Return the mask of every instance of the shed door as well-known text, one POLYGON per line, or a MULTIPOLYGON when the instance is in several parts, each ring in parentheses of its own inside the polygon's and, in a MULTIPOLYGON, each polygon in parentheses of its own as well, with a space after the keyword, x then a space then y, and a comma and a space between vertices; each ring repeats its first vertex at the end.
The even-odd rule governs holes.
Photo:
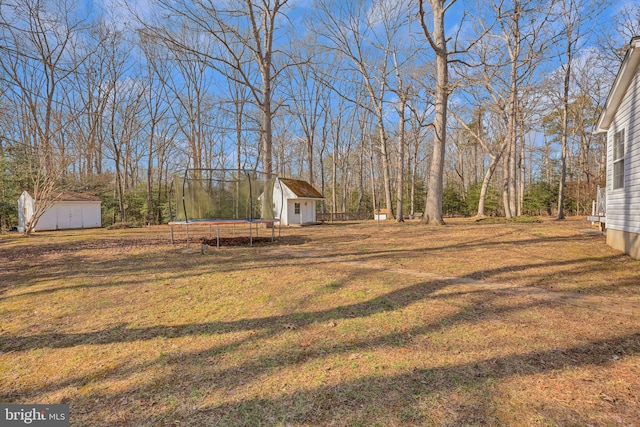
POLYGON ((288 200, 288 224, 297 224, 301 223, 301 210, 300 201, 296 199, 288 200))
POLYGON ((62 204, 58 206, 58 219, 58 229, 64 229, 83 228, 82 219, 82 210, 80 204, 62 204))
POLYGON ((302 204, 302 222, 305 223, 311 222, 315 221, 314 215, 315 207, 315 202, 313 201, 304 201, 300 204, 302 204))

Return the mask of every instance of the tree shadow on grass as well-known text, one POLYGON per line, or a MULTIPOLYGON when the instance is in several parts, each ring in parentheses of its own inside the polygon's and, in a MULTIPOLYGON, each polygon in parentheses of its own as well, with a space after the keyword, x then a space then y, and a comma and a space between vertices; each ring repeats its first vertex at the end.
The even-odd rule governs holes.
MULTIPOLYGON (((224 376, 235 378, 235 387, 242 387, 263 376, 267 371, 258 372, 252 379, 250 364, 233 371, 222 372, 210 378, 202 368, 207 364, 202 353, 177 356, 169 361, 172 367, 164 378, 154 378, 148 385, 137 386, 121 392, 97 392, 72 402, 72 419, 79 424, 92 419, 96 425, 159 425, 169 423, 196 425, 250 426, 257 425, 371 425, 378 421, 383 425, 423 425, 446 419, 446 425, 500 425, 506 423, 497 413, 505 413, 504 401, 494 393, 496 384, 503 380, 574 369, 578 367, 604 367, 615 363, 611 356, 614 351, 623 359, 640 355, 640 332, 606 339, 593 341, 560 350, 537 351, 413 370, 402 374, 389 375, 373 372, 367 376, 334 384, 310 385, 302 389, 286 390, 267 397, 254 391, 241 400, 230 400, 216 405, 198 404, 193 401, 193 395, 205 394, 219 388, 224 376), (134 412, 126 406, 122 408, 127 414, 120 423, 99 417, 105 402, 117 402, 124 399, 137 399, 130 394, 135 392, 139 399, 158 393, 152 400, 157 402, 170 397, 172 401, 182 402, 170 408, 149 408, 134 412), (82 408, 83 414, 74 413, 74 407, 82 408)), ((569 421, 573 424, 581 419, 581 414, 562 408, 545 407, 538 410, 540 417, 548 422, 564 425, 569 421)), ((283 368, 294 369, 301 361, 292 354, 291 359, 285 359, 283 368)), ((627 421, 638 415, 638 408, 628 410, 618 409, 623 414, 628 413, 627 421)), ((362 342, 360 347, 369 348, 377 343, 362 342)), ((131 373, 146 368, 136 365, 131 373)), ((322 352, 311 357, 326 357, 322 352)), ((349 352, 354 348, 345 348, 340 351, 349 352)), ((592 424, 595 420, 582 418, 592 424)), ((315 384, 318 378, 309 378, 315 384)), ((227 382, 226 388, 233 387, 227 382)), ((127 375, 120 371, 119 376, 127 375)))
MULTIPOLYGON (((37 348, 62 348, 88 344, 105 344, 163 337, 173 338, 190 335, 225 333, 243 330, 268 328, 273 329, 285 324, 298 324, 302 326, 317 322, 348 318, 369 316, 373 314, 397 309, 427 298, 436 291, 450 285, 450 280, 444 279, 425 282, 402 288, 363 302, 315 312, 300 312, 282 316, 274 316, 225 322, 213 322, 180 326, 157 326, 145 328, 126 328, 120 326, 96 332, 80 333, 51 333, 27 336, 19 336, 3 335, 0 340, 0 351, 20 351, 37 348)), ((523 276, 528 269, 547 268, 554 266, 576 266, 572 271, 564 272, 565 276, 585 274, 583 264, 594 261, 605 264, 623 255, 615 255, 610 257, 563 260, 528 264, 518 266, 518 275, 523 276)), ((506 272, 514 272, 514 267, 508 266, 476 272, 464 277, 485 279, 506 272)), ((91 287, 91 285, 80 285, 70 288, 80 288, 91 287)), ((305 262, 306 267, 311 267, 313 263, 305 262)), ((131 286, 132 282, 128 280, 124 285, 131 286)), ((105 284, 96 287, 108 287, 113 285, 105 284)), ((34 291, 33 294, 48 292, 48 291, 34 291)), ((184 277, 197 273, 184 273, 184 277)), ((360 271, 367 271, 366 265, 360 271)), ((30 295, 29 291, 20 295, 30 295)), ((141 276, 140 281, 147 280, 141 276)), ((129 275, 136 275, 133 271, 129 275)), ((537 274, 532 278, 539 278, 537 274)))
MULTIPOLYGON (((497 403, 492 397, 492 384, 499 380, 516 376, 524 376, 588 365, 603 366, 613 363, 611 356, 611 348, 624 348, 626 357, 640 354, 640 334, 636 333, 610 339, 595 341, 559 351, 534 352, 427 369, 416 369, 409 373, 390 377, 380 376, 371 376, 330 386, 321 386, 307 390, 288 393, 278 397, 264 398, 255 397, 238 402, 231 402, 195 411, 185 420, 194 418, 206 423, 225 425, 251 425, 244 422, 244 417, 250 414, 252 420, 269 419, 276 424, 296 423, 319 425, 339 424, 349 425, 364 417, 369 423, 379 416, 390 417, 394 423, 422 424, 429 421, 424 410, 420 409, 429 396, 446 396, 455 391, 468 398, 467 407, 447 414, 449 425, 490 424, 502 424, 496 413, 497 403), (415 415, 411 420, 406 419, 408 412, 399 408, 412 408, 415 415)), ((562 423, 564 415, 551 412, 546 415, 548 420, 562 423)))
MULTIPOLYGON (((332 385, 319 385, 295 391, 284 391, 277 396, 263 397, 252 395, 243 400, 177 410, 173 408, 144 411, 124 410, 125 418, 120 422, 106 421, 97 425, 158 425, 169 421, 197 425, 272 425, 276 424, 347 425, 383 420, 383 424, 430 424, 430 415, 449 405, 458 405, 449 417, 451 425, 470 424, 500 424, 491 386, 499 379, 588 365, 604 365, 611 362, 612 350, 624 357, 637 355, 640 350, 640 334, 636 333, 606 340, 595 341, 560 351, 533 352, 426 369, 416 369, 409 373, 390 376, 373 373, 369 376, 332 385)), ((149 383, 120 393, 97 392, 73 402, 87 413, 100 412, 98 400, 118 401, 134 394, 138 397, 151 395, 158 389, 165 399, 167 393, 184 402, 191 401, 194 390, 204 393, 223 387, 241 387, 248 382, 258 381, 274 369, 295 369, 310 361, 383 347, 394 348, 408 344, 413 335, 429 334, 460 324, 500 318, 511 312, 530 309, 541 304, 535 301, 488 310, 477 304, 471 304, 450 315, 407 330, 335 345, 326 344, 293 350, 276 348, 270 354, 248 360, 233 368, 219 370, 208 376, 202 374, 208 358, 233 352, 253 340, 267 339, 291 332, 283 326, 291 324, 300 329, 313 324, 372 316, 376 314, 400 310, 416 302, 449 299, 465 294, 475 295, 478 303, 498 297, 485 290, 438 294, 451 284, 447 281, 429 281, 405 287, 362 302, 324 310, 233 321, 143 328, 127 328, 125 324, 101 331, 78 334, 47 334, 19 337, 3 336, 0 348, 4 352, 49 348, 65 348, 80 345, 105 345, 153 339, 256 331, 252 334, 201 352, 171 354, 144 364, 123 363, 95 375, 69 379, 20 396, 5 394, 3 399, 12 401, 29 397, 36 400, 41 393, 70 386, 80 387, 105 378, 126 378, 161 364, 170 368, 168 374, 149 383)), ((544 416, 561 424, 567 415, 551 412, 544 416)), ((88 415, 76 414, 79 423, 89 420, 88 415)))
POLYGON ((22 336, 3 335, 0 340, 0 350, 7 352, 43 348, 63 348, 89 344, 95 345, 153 339, 159 337, 174 338, 192 335, 201 335, 220 334, 258 329, 279 330, 286 324, 292 324, 301 327, 314 323, 342 319, 370 316, 377 313, 395 310, 422 299, 427 298, 430 294, 447 285, 447 281, 435 281, 409 286, 362 302, 314 312, 297 312, 289 314, 231 321, 212 322, 177 326, 156 326, 144 328, 127 328, 122 325, 96 332, 78 333, 52 333, 22 336))
MULTIPOLYGON (((251 333, 228 343, 200 352, 163 357, 162 363, 179 366, 190 366, 201 360, 229 353, 248 343, 292 333, 291 328, 301 330, 310 325, 368 317, 376 314, 401 310, 410 304, 424 300, 434 301, 445 300, 465 295, 475 295, 484 302, 496 296, 483 291, 475 290, 434 295, 439 290, 447 286, 449 282, 426 282, 404 288, 363 302, 316 312, 298 312, 285 315, 225 322, 214 322, 174 326, 157 326, 146 328, 127 328, 124 323, 105 330, 79 334, 45 334, 22 337, 3 336, 0 342, 0 349, 4 352, 26 351, 47 348, 66 348, 84 345, 108 345, 152 340, 158 338, 170 339, 191 336, 221 335, 228 333, 247 332, 251 333)), ((401 332, 394 332, 375 337, 335 345, 327 344, 307 349, 299 348, 295 351, 285 350, 276 350, 268 355, 247 361, 236 369, 219 372, 219 378, 236 377, 240 371, 246 380, 258 377, 275 368, 291 368, 315 359, 331 355, 362 351, 382 346, 395 347, 405 345, 412 335, 431 333, 466 322, 475 322, 485 318, 495 318, 513 311, 522 310, 536 306, 538 301, 531 304, 521 304, 488 311, 474 305, 460 310, 433 323, 429 323, 401 332)), ((123 364, 112 367, 98 375, 103 378, 128 376, 151 367, 159 361, 138 365, 123 364)), ((87 378, 73 378, 46 387, 47 391, 70 386, 80 387, 95 379, 93 375, 87 378)), ((38 391, 32 397, 37 397, 38 391)))
MULTIPOLYGON (((638 355, 638 333, 605 340, 599 340, 559 351, 532 352, 412 371, 401 375, 371 374, 364 378, 343 381, 332 385, 313 385, 296 391, 284 390, 279 395, 266 397, 254 393, 242 400, 185 408, 178 410, 174 407, 134 411, 124 408, 125 418, 115 425, 157 425, 175 421, 196 425, 212 425, 337 424, 367 424, 382 418, 382 423, 423 425, 431 422, 429 415, 449 406, 451 425, 470 424, 500 424, 492 389, 494 382, 505 378, 561 370, 577 366, 604 366, 610 363, 613 349, 624 357, 638 355)), ((194 389, 200 393, 234 387, 242 388, 243 384, 232 379, 257 383, 274 369, 297 369, 306 363, 333 355, 346 355, 381 347, 392 349, 410 343, 410 335, 427 334, 461 324, 499 318, 512 312, 536 307, 541 302, 531 302, 485 311, 479 304, 463 308, 453 314, 408 330, 334 345, 327 344, 296 349, 274 348, 271 354, 244 361, 232 369, 221 369, 208 378, 202 374, 208 358, 231 353, 254 340, 264 340, 292 332, 283 326, 294 325, 299 331, 312 324, 366 317, 400 310, 414 303, 474 294, 485 300, 493 296, 485 290, 440 294, 441 290, 451 285, 445 280, 434 280, 416 284, 358 303, 323 310, 257 318, 174 326, 160 325, 143 328, 128 328, 126 323, 96 332, 15 336, 2 335, 0 347, 1 351, 22 351, 63 348, 85 345, 108 345, 164 338, 175 338, 255 331, 253 335, 246 334, 230 343, 214 346, 201 352, 169 354, 148 363, 137 364, 124 362, 90 376, 73 378, 19 395, 4 394, 5 400, 36 399, 43 393, 70 386, 80 387, 109 378, 127 378, 159 365, 168 366, 168 373, 119 392, 94 392, 71 403, 98 413, 100 409, 99 399, 115 402, 159 393, 183 402, 191 402, 194 389)), ((517 267, 526 271, 548 266, 573 267, 565 274, 582 275, 581 265, 591 261, 601 264, 614 261, 617 256, 598 257, 530 263, 517 267)), ((267 254, 248 260, 224 260, 221 268, 231 271, 265 268, 267 254)), ((482 270, 483 277, 493 277, 512 271, 513 266, 482 270)), ((307 256, 299 261, 309 268, 325 265, 327 260, 307 256)), ((374 259, 386 260, 403 251, 366 252, 374 259)), ((109 271, 118 274, 132 273, 131 264, 112 266, 109 271)), ((551 410, 545 417, 561 424, 568 418, 551 410)), ((188 264, 187 268, 200 267, 212 260, 199 257, 188 264)), ((79 425, 95 419, 75 413, 79 425)), ((491 243, 476 243, 476 248, 490 247, 491 243)), ((141 264, 138 271, 142 275, 149 267, 141 264)), ((538 275, 532 275, 528 282, 534 282, 538 275)), ((199 273, 186 271, 185 277, 199 273)), ((113 424, 105 420, 102 425, 113 424)))

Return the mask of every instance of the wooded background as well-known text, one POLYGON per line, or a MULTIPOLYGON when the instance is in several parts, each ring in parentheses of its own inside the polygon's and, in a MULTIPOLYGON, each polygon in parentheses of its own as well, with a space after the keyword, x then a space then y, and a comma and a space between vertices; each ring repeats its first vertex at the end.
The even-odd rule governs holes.
POLYGON ((103 225, 119 222, 153 224, 167 221, 171 173, 184 168, 245 168, 308 181, 327 197, 318 208, 321 212, 373 212, 374 207, 387 208, 397 220, 421 214, 426 222, 440 223, 447 215, 577 215, 590 213, 597 186, 605 184, 605 136, 594 134, 595 125, 631 37, 640 35, 640 4, 585 0, 486 0, 468 1, 318 0, 305 2, 289 0, 152 0, 125 3, 45 0, 1 0, 0 11, 0 217, 3 229, 16 224, 17 197, 26 189, 44 204, 64 190, 88 192, 103 198, 103 225))

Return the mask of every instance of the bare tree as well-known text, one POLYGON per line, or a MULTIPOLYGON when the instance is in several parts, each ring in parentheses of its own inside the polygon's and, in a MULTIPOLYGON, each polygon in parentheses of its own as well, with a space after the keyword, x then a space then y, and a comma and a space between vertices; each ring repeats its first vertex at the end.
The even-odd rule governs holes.
MULTIPOLYGON (((363 87, 369 102, 358 105, 368 110, 377 120, 377 138, 382 164, 383 185, 385 197, 385 207, 391 213, 393 209, 392 202, 390 167, 390 158, 388 144, 389 138, 385 122, 387 95, 389 79, 393 74, 392 57, 391 53, 396 47, 398 31, 406 24, 403 12, 403 3, 377 1, 370 5, 360 0, 351 0, 338 4, 319 0, 315 30, 326 42, 326 49, 334 51, 347 60, 346 68, 358 76, 358 83, 363 87), (378 24, 382 26, 382 31, 377 29, 378 24)), ((352 93, 340 93, 350 101, 356 102, 352 93)))
POLYGON ((135 143, 140 135, 142 126, 139 115, 144 105, 144 96, 147 88, 133 69, 130 60, 131 46, 125 38, 125 33, 115 28, 111 28, 111 36, 107 38, 105 43, 108 54, 107 63, 108 80, 106 84, 108 88, 109 97, 106 112, 106 118, 103 123, 107 149, 114 163, 115 175, 115 194, 118 200, 121 223, 127 221, 125 194, 128 184, 129 170, 132 166, 131 151, 131 145, 135 143))
POLYGON ((188 28, 196 33, 196 37, 208 37, 212 42, 206 50, 185 42, 167 27, 166 22, 153 24, 145 23, 156 35, 170 45, 197 56, 197 58, 226 77, 247 86, 262 114, 261 137, 262 135, 261 156, 264 169, 267 174, 272 174, 272 120, 275 108, 273 91, 277 80, 281 72, 293 64, 285 64, 276 69, 277 63, 273 57, 283 52, 275 50, 274 43, 288 0, 232 0, 224 2, 217 2, 204 0, 188 1, 158 0, 159 6, 175 20, 184 24, 183 28, 188 28))
MULTIPOLYGON (((168 54, 163 47, 152 38, 146 36, 145 32, 139 32, 140 38, 139 42, 146 61, 145 79, 144 106, 148 119, 145 126, 148 141, 147 150, 147 171, 146 175, 147 205, 146 220, 147 224, 159 222, 159 212, 153 197, 154 159, 158 160, 154 169, 161 171, 163 166, 157 154, 165 149, 164 145, 168 142, 166 131, 162 130, 162 122, 166 122, 170 108, 166 97, 168 77, 170 71, 168 54)), ((162 174, 158 173, 158 181, 162 181, 162 174)), ((158 200, 160 195, 158 191, 158 200)))
MULTIPOLYGON (((485 204, 490 182, 510 141, 506 137, 504 130, 505 126, 500 124, 501 120, 500 115, 504 112, 497 109, 496 114, 492 114, 490 110, 488 112, 490 115, 490 120, 493 126, 498 126, 498 129, 491 131, 484 130, 482 123, 485 119, 480 109, 476 122, 468 123, 454 113, 453 114, 457 121, 482 148, 485 154, 489 157, 490 161, 489 165, 485 172, 482 183, 481 188, 476 216, 481 218, 485 216, 485 204)), ((483 105, 487 105, 486 99, 477 103, 478 106, 483 105)))
POLYGON ((564 219, 565 188, 567 175, 567 164, 568 148, 570 93, 573 75, 572 68, 576 52, 585 41, 585 37, 590 31, 593 20, 602 9, 603 3, 598 1, 572 0, 562 0, 557 3, 559 19, 561 23, 561 36, 555 46, 564 48, 558 55, 561 62, 563 77, 561 93, 562 116, 561 125, 561 140, 560 177, 558 193, 558 202, 557 219, 564 219))
POLYGON ((76 71, 73 75, 73 94, 76 98, 73 104, 81 110, 73 124, 73 131, 76 136, 76 148, 78 157, 80 177, 82 181, 87 182, 103 173, 103 136, 101 135, 102 123, 109 99, 108 70, 107 62, 109 54, 108 49, 109 44, 108 40, 114 34, 102 20, 97 19, 83 39, 81 47, 85 52, 76 71))
POLYGON ((427 194, 423 222, 429 224, 444 225, 442 205, 443 199, 443 189, 447 128, 447 117, 449 96, 454 86, 450 83, 449 72, 450 64, 458 60, 456 56, 468 50, 475 43, 471 41, 467 48, 460 50, 455 46, 457 39, 455 40, 453 49, 449 49, 445 32, 445 16, 457 0, 428 0, 432 21, 430 26, 426 21, 428 12, 425 8, 425 0, 418 0, 420 24, 422 31, 435 55, 435 69, 436 73, 435 94, 435 114, 433 122, 434 133, 433 140, 433 151, 431 159, 427 184, 427 194))
POLYGON ((314 165, 315 160, 314 151, 323 116, 323 109, 327 104, 326 100, 329 95, 329 86, 322 81, 322 77, 327 78, 329 71, 328 61, 318 60, 314 61, 309 59, 314 55, 322 55, 316 51, 317 47, 316 41, 313 37, 296 44, 294 54, 296 66, 288 69, 285 75, 286 82, 283 86, 287 94, 287 102, 290 114, 294 117, 304 137, 306 155, 307 175, 308 182, 313 185, 315 180, 314 165))
POLYGON ((0 69, 7 86, 4 97, 12 106, 21 126, 13 137, 5 135, 5 139, 13 139, 21 149, 30 180, 29 185, 35 202, 34 213, 27 221, 24 233, 31 234, 43 214, 60 195, 63 189, 61 179, 66 173, 67 166, 71 163, 70 152, 67 148, 66 127, 76 114, 69 101, 65 84, 82 60, 74 56, 74 40, 83 29, 85 24, 75 12, 75 4, 71 2, 51 2, 44 0, 19 0, 9 3, 0 3, 0 69))
POLYGON ((431 9, 433 22, 432 23, 433 28, 429 29, 428 25, 425 21, 426 13, 424 6, 424 0, 419 0, 420 21, 424 34, 436 56, 436 72, 437 78, 435 94, 435 109, 433 151, 427 186, 427 197, 423 219, 425 223, 444 225, 442 206, 443 178, 446 142, 448 98, 451 90, 449 83, 449 52, 445 35, 445 15, 448 9, 454 4, 456 0, 444 1, 446 0, 428 0, 431 9))
POLYGON ((634 37, 640 36, 640 4, 636 2, 626 2, 617 13, 613 14, 611 22, 601 28, 598 44, 600 55, 608 62, 613 65, 606 70, 611 74, 611 78, 614 78, 618 70, 618 66, 622 61, 628 49, 630 40, 634 37))
POLYGON ((180 35, 180 45, 169 45, 172 56, 173 70, 167 77, 169 79, 167 87, 175 101, 170 103, 174 117, 178 117, 177 123, 188 144, 191 168, 200 169, 208 166, 205 161, 207 150, 207 138, 208 123, 206 119, 207 109, 207 99, 210 95, 211 81, 212 77, 209 72, 207 64, 199 59, 193 50, 209 50, 209 40, 201 40, 194 34, 184 29, 180 35), (190 50, 181 49, 181 45, 190 45, 190 50))
POLYGON ((405 66, 408 59, 403 61, 399 58, 399 54, 396 49, 392 54, 396 82, 395 87, 390 89, 398 96, 397 106, 398 114, 398 132, 397 137, 398 145, 398 149, 396 165, 396 222, 404 222, 404 211, 403 207, 404 201, 405 156, 406 144, 406 118, 407 106, 410 101, 411 89, 411 80, 403 75, 405 66))
POLYGON ((519 130, 523 105, 523 88, 534 76, 534 72, 543 60, 545 51, 553 39, 548 33, 548 25, 550 18, 550 8, 552 3, 545 0, 516 0, 508 4, 504 2, 491 0, 491 6, 487 11, 494 17, 485 19, 495 19, 497 31, 488 31, 488 37, 498 43, 491 56, 482 57, 486 67, 495 69, 491 84, 492 90, 500 99, 499 105, 504 106, 506 125, 506 136, 508 143, 503 160, 503 205, 506 217, 510 218, 518 214, 518 187, 517 183, 518 169, 518 141, 522 134, 519 130), (498 74, 501 69, 505 70, 498 74))

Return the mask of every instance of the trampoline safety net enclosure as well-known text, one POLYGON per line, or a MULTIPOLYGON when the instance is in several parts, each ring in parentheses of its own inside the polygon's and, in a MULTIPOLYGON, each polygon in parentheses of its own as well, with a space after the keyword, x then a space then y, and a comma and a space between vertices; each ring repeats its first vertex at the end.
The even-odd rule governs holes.
POLYGON ((218 225, 248 223, 250 227, 250 237, 252 238, 253 224, 273 224, 279 221, 282 210, 282 191, 280 182, 275 175, 269 176, 263 172, 232 169, 188 169, 174 173, 172 186, 174 206, 171 206, 171 220, 169 224, 171 228, 171 239, 173 244, 173 225, 185 225, 187 232, 187 244, 189 243, 188 226, 197 224, 216 225, 216 232, 219 237, 218 225))

